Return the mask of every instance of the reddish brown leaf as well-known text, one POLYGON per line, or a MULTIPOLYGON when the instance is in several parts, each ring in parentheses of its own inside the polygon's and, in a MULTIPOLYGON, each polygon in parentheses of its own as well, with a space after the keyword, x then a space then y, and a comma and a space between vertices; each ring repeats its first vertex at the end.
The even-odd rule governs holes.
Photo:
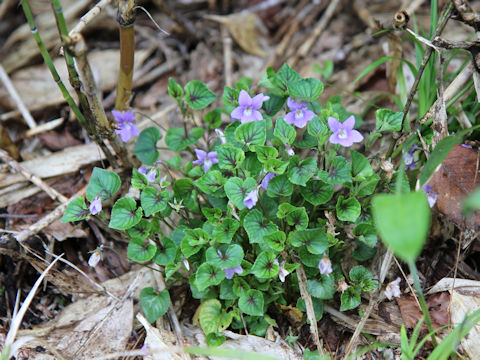
POLYGON ((81 144, 81 142, 73 137, 70 133, 66 132, 62 134, 52 131, 44 133, 37 135, 43 145, 51 150, 61 150, 65 148, 81 144))
POLYGON ((480 184, 480 176, 478 176, 478 162, 479 156, 476 150, 457 145, 449 152, 441 167, 434 175, 429 183, 433 191, 439 194, 435 207, 451 221, 460 227, 478 230, 480 227, 480 213, 476 213, 471 217, 466 220, 461 211, 461 204, 464 198, 480 184))
MULTIPOLYGON (((436 329, 449 323, 449 314, 448 310, 449 300, 449 294, 445 292, 434 295, 427 300, 427 304, 430 314, 433 328, 436 329)), ((404 323, 406 327, 412 329, 424 315, 413 297, 407 295, 396 299, 399 306, 404 323)), ((421 329, 426 329, 425 322, 421 329)))

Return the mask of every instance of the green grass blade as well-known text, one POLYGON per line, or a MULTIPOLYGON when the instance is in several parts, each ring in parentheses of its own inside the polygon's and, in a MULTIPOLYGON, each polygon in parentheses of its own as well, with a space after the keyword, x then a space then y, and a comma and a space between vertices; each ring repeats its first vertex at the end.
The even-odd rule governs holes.
POLYGON ((378 59, 364 69, 360 74, 354 81, 354 83, 355 83, 365 76, 368 73, 373 70, 377 67, 390 60, 398 60, 407 64, 414 75, 415 77, 417 73, 417 71, 414 65, 410 62, 409 61, 402 58, 394 57, 390 56, 386 56, 379 59, 378 59))

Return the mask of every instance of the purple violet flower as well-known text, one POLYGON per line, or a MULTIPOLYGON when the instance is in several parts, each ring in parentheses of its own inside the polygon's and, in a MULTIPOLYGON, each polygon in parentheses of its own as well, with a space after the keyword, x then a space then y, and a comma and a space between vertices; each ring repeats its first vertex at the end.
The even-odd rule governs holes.
POLYGON ((308 104, 304 102, 295 101, 289 97, 287 100, 287 104, 291 111, 285 115, 285 120, 288 124, 292 124, 298 128, 302 128, 313 118, 314 114, 311 110, 308 110, 308 104))
POLYGON ((412 170, 416 168, 415 161, 413 156, 414 152, 419 148, 416 146, 412 146, 408 152, 403 155, 403 159, 405 166, 405 170, 412 170))
POLYGON ((120 137, 123 142, 127 142, 131 136, 139 136, 139 130, 134 123, 134 115, 132 111, 121 112, 113 109, 112 113, 119 129, 115 129, 115 132, 120 135, 120 137))
POLYGON ((262 107, 263 102, 269 100, 269 96, 265 96, 261 93, 257 95, 252 98, 249 96, 248 92, 242 89, 239 95, 239 106, 234 109, 231 114, 232 121, 239 120, 243 123, 262 120, 263 118, 261 114, 258 110, 262 107))
POLYGON ((462 147, 472 149, 472 146, 467 144, 461 144, 462 147))
POLYGON ((359 131, 353 129, 355 123, 355 119, 353 115, 348 118, 342 123, 336 119, 332 117, 328 117, 328 122, 330 129, 333 133, 328 140, 333 144, 339 144, 345 147, 350 147, 353 143, 357 143, 363 141, 363 137, 359 131))
POLYGON ((271 179, 277 176, 279 174, 272 173, 268 173, 268 171, 262 180, 262 181, 260 185, 266 192, 269 183, 271 179))
POLYGON ((430 208, 432 208, 435 204, 437 200, 439 195, 433 191, 433 189, 430 185, 426 185, 423 187, 423 191, 426 193, 427 197, 427 200, 429 204, 430 208))
POLYGON ((90 204, 89 209, 91 214, 94 215, 95 215, 101 212, 102 208, 101 197, 100 195, 97 195, 92 201, 90 204))
POLYGON ((154 167, 149 168, 145 167, 140 167, 139 169, 138 167, 138 172, 144 175, 149 183, 151 183, 155 181, 156 175, 156 171, 154 167), (147 171, 148 169, 148 173, 147 171))
POLYGON ((245 206, 249 209, 252 209, 256 204, 258 200, 258 190, 257 188, 255 189, 249 193, 248 193, 243 202, 245 206))
POLYGON ((208 153, 202 150, 196 149, 193 150, 195 151, 197 158, 197 160, 193 161, 193 164, 199 165, 203 165, 204 167, 204 173, 205 173, 211 168, 213 164, 218 164, 217 153, 216 151, 212 151, 208 153))
POLYGON ((332 264, 330 260, 325 253, 324 256, 320 261, 318 265, 320 272, 320 274, 324 274, 327 275, 333 272, 332 265, 332 264))
POLYGON ((243 270, 241 266, 242 265, 238 265, 238 266, 231 268, 224 269, 226 279, 232 279, 234 275, 235 274, 242 274, 243 272, 243 270))

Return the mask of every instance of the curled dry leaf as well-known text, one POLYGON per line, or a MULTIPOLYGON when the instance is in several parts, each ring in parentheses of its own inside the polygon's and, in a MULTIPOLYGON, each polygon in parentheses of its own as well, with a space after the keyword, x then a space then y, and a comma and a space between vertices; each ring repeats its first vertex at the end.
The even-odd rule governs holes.
POLYGON ((462 213, 461 208, 462 202, 467 195, 480 185, 480 176, 478 176, 478 166, 479 156, 476 150, 464 147, 460 145, 456 145, 450 152, 445 159, 439 170, 433 176, 429 184, 435 193, 439 194, 436 204, 436 208, 459 227, 475 230, 480 229, 480 213, 475 213, 469 218, 465 218, 462 213))
POLYGON ((262 57, 267 55, 265 51, 260 46, 258 42, 257 27, 256 22, 260 21, 255 13, 241 13, 237 14, 233 14, 228 16, 220 16, 212 15, 206 17, 220 23, 226 25, 230 33, 237 43, 248 53, 262 57))

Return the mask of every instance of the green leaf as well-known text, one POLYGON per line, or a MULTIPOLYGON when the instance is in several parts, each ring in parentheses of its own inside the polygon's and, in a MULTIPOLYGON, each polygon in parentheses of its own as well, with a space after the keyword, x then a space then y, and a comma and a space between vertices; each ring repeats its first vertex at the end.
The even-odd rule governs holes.
POLYGON ((281 196, 285 197, 291 195, 293 191, 293 185, 288 179, 286 174, 282 175, 278 175, 270 180, 267 189, 267 195, 271 197, 276 197, 281 196))
POLYGON ((391 110, 387 109, 378 109, 376 112, 376 129, 378 132, 385 131, 401 131, 402 126, 403 112, 395 112, 391 110))
MULTIPOLYGON (((378 183, 380 179, 380 178, 377 174, 373 174, 373 175, 359 183, 356 183, 352 191, 352 195, 355 195, 359 197, 370 195, 374 192, 378 183)), ((406 191, 410 191, 408 187, 406 191)), ((409 186, 407 181, 406 185, 409 186)))
POLYGON ((219 268, 213 266, 207 263, 203 263, 197 270, 195 280, 195 284, 198 290, 202 291, 211 286, 217 285, 221 283, 225 278, 225 272, 219 268))
POLYGON ((355 249, 352 254, 353 258, 358 261, 365 261, 370 259, 374 256, 376 252, 375 248, 370 247, 361 241, 357 239, 355 239, 356 248, 355 249))
POLYGON ((264 119, 260 121, 254 121, 241 124, 235 131, 235 140, 244 145, 264 145, 266 138, 266 123, 264 119))
POLYGON ((140 222, 135 225, 127 230, 127 232, 131 239, 134 239, 142 241, 146 239, 149 235, 152 225, 150 222, 145 219, 141 219, 140 222))
POLYGON ((348 289, 344 291, 341 295, 341 302, 340 311, 345 311, 357 308, 361 303, 361 299, 360 295, 361 291, 354 287, 349 287, 348 289))
POLYGON ((275 253, 268 251, 263 251, 258 255, 254 264, 251 270, 251 273, 260 279, 273 278, 277 276, 279 271, 279 265, 275 264, 274 259, 275 261, 276 257, 275 253))
POLYGON ((215 109, 205 114, 204 119, 205 123, 207 124, 208 128, 212 130, 217 128, 221 126, 222 121, 221 114, 221 110, 219 109, 215 109))
POLYGON ((248 235, 251 244, 256 243, 263 243, 263 237, 278 230, 278 227, 272 222, 265 219, 260 211, 253 209, 247 214, 244 219, 244 227, 248 235))
POLYGON ((168 82, 168 92, 171 97, 178 101, 181 100, 184 94, 184 92, 182 88, 173 78, 169 77, 168 82))
POLYGON ((252 151, 256 152, 258 160, 262 163, 264 163, 269 160, 272 159, 276 159, 278 155, 278 150, 275 148, 271 146, 262 146, 256 145, 258 146, 253 147, 252 151))
POLYGON ((146 187, 149 183, 145 176, 143 174, 139 173, 137 169, 133 168, 132 173, 132 177, 131 182, 133 187, 140 190, 146 187))
POLYGON ((246 196, 252 191, 256 188, 257 182, 252 178, 247 178, 243 180, 237 177, 232 177, 227 180, 224 187, 225 192, 230 201, 240 210, 246 208, 243 202, 246 196))
POLYGON ((313 136, 319 140, 323 137, 329 134, 329 129, 327 125, 321 119, 321 118, 315 115, 312 119, 308 124, 308 133, 313 136))
POLYGON ((233 282, 233 286, 232 288, 234 292, 237 297, 241 296, 241 295, 246 293, 250 288, 249 284, 243 279, 239 277, 234 277, 233 282))
POLYGON ((343 196, 339 196, 337 201, 336 208, 337 218, 342 221, 355 222, 360 215, 361 211, 361 205, 355 197, 351 197, 345 200, 343 196))
POLYGON ((225 246, 220 247, 218 250, 212 247, 208 248, 206 252, 206 262, 211 265, 218 268, 222 269, 222 270, 235 267, 241 264, 242 260, 243 260, 244 252, 241 246, 236 244, 225 246), (218 253, 220 250, 221 256, 218 253))
POLYGON ((225 105, 230 105, 228 106, 234 107, 238 105, 239 90, 233 89, 225 85, 224 90, 222 97, 222 101, 223 101, 225 105))
POLYGON ((298 208, 294 206, 287 202, 285 203, 283 203, 278 206, 278 210, 276 216, 281 219, 285 218, 288 214, 298 208))
POLYGON ((264 308, 264 299, 262 291, 251 289, 246 292, 241 294, 238 303, 239 309, 244 313, 248 315, 257 316, 264 316, 263 306, 264 308))
POLYGON ((141 240, 136 238, 132 238, 128 245, 127 250, 127 257, 133 261, 140 262, 145 262, 151 260, 154 256, 156 252, 156 246, 152 244, 149 240, 141 240))
POLYGON ((353 235, 360 241, 370 247, 374 247, 376 244, 378 239, 377 238, 377 232, 374 226, 369 224, 360 224, 355 227, 355 228, 353 232, 353 235))
POLYGON ((275 231, 275 232, 265 235, 264 238, 265 244, 275 251, 280 252, 284 249, 285 245, 286 235, 283 231, 275 231))
POLYGON ((245 153, 240 149, 229 144, 224 145, 220 146, 216 149, 218 157, 218 165, 220 169, 229 170, 233 170, 240 166, 243 162, 245 158, 245 153))
POLYGON ((266 94, 270 99, 263 103, 263 107, 262 107, 267 115, 272 117, 273 116, 280 111, 285 103, 285 97, 281 96, 277 96, 273 94, 266 94))
POLYGON ((332 298, 335 293, 335 286, 334 277, 332 276, 321 274, 321 281, 313 280, 307 280, 307 288, 311 296, 321 299, 327 300, 332 298))
POLYGON ((320 180, 311 180, 307 182, 305 187, 300 187, 300 192, 307 202, 308 202, 315 206, 323 204, 327 202, 332 198, 334 191, 334 184, 328 184, 320 180))
POLYGON ((310 253, 317 255, 323 254, 328 248, 328 238, 324 230, 318 228, 313 229, 299 230, 289 233, 289 243, 295 247, 306 246, 306 247, 310 253))
POLYGON ((167 160, 167 163, 174 168, 178 170, 181 168, 182 162, 182 157, 179 155, 177 155, 171 158, 172 159, 167 160))
POLYGON ((140 297, 140 301, 142 309, 148 321, 152 323, 162 316, 167 312, 170 305, 170 297, 167 289, 160 292, 155 291, 152 287, 147 287, 141 290, 140 297))
POLYGON ((210 195, 214 195, 218 197, 222 197, 225 196, 223 189, 224 184, 225 186, 226 179, 222 175, 220 171, 216 170, 210 170, 201 177, 194 182, 197 187, 203 192, 210 195))
POLYGON ((284 117, 278 117, 276 121, 274 132, 274 136, 275 136, 284 144, 292 144, 295 139, 296 135, 296 132, 294 127, 286 122, 283 118, 284 117))
POLYGON ((298 148, 303 149, 309 148, 310 149, 316 147, 318 144, 318 139, 307 132, 304 132, 300 140, 294 141, 293 145, 298 148))
POLYGON ((157 143, 161 137, 159 129, 155 127, 148 127, 141 132, 138 138, 134 149, 133 150, 133 154, 137 156, 140 161, 148 165, 153 165, 157 160, 159 156, 159 153, 156 148, 157 143))
POLYGON ((206 337, 206 343, 209 348, 215 348, 221 345, 226 341, 226 337, 222 335, 220 335, 216 333, 208 333, 206 337))
POLYGON ((221 225, 216 227, 213 232, 213 237, 217 242, 222 243, 230 243, 232 240, 234 235, 240 226, 239 220, 232 219, 226 218, 228 219, 224 219, 221 225))
POLYGON ((173 183, 174 198, 178 199, 179 200, 183 199, 184 200, 189 199, 191 195, 193 190, 194 190, 194 184, 191 178, 181 178, 177 180, 176 180, 174 184, 173 183))
POLYGON ((282 174, 286 171, 287 167, 288 169, 289 161, 285 161, 278 159, 271 159, 266 161, 263 165, 264 168, 266 172, 268 172, 276 174, 282 174))
POLYGON ((199 110, 203 109, 212 103, 217 97, 214 93, 210 91, 206 85, 202 82, 198 80, 193 80, 188 82, 185 86, 185 101, 191 108, 195 110, 199 110))
POLYGON ((467 217, 471 215, 472 212, 476 210, 480 210, 480 188, 477 188, 477 189, 468 194, 468 195, 464 200, 462 204, 462 210, 467 216, 467 217))
POLYGON ((308 216, 304 207, 302 207, 294 210, 288 214, 287 214, 286 218, 287 222, 290 226, 295 226, 296 230, 306 229, 308 225, 309 220, 308 216))
POLYGON ((152 187, 146 187, 141 193, 141 205, 144 210, 146 218, 152 215, 165 209, 166 209, 169 199, 170 201, 170 196, 168 191, 162 191, 160 192, 156 189, 152 187))
POLYGON ((336 156, 332 161, 331 168, 329 172, 323 170, 319 170, 318 175, 319 179, 329 184, 340 184, 347 183, 352 181, 350 174, 350 170, 351 166, 344 157, 340 156, 336 156))
POLYGON ((124 197, 116 201, 112 209, 111 218, 109 223, 109 227, 114 229, 121 230, 125 230, 137 224, 141 220, 142 216, 142 207, 137 208, 135 200, 131 198, 124 197))
POLYGON ((233 318, 232 313, 226 313, 222 308, 220 301, 216 299, 211 299, 206 301, 205 301, 200 305, 199 314, 199 321, 202 328, 205 334, 217 333, 222 331, 226 329, 230 324, 233 318))
POLYGON ((234 280, 229 279, 225 279, 220 285, 220 291, 219 298, 223 300, 234 300, 238 298, 238 297, 233 290, 234 280))
POLYGON ((351 281, 353 282, 360 283, 367 280, 372 280, 373 276, 371 272, 366 268, 363 266, 359 265, 354 267, 349 271, 349 276, 351 281))
POLYGON ((366 157, 358 152, 351 150, 352 168, 351 168, 353 180, 358 181, 362 181, 374 175, 373 170, 369 162, 366 157))
POLYGON ((174 241, 166 237, 162 237, 161 242, 161 246, 159 246, 157 251, 153 260, 157 264, 163 266, 167 265, 171 263, 175 260, 177 250, 177 246, 174 241))
POLYGON ((375 225, 382 239, 385 243, 396 255, 407 263, 415 261, 422 249, 428 233, 430 218, 430 209, 424 192, 412 192, 403 194, 384 194, 376 195, 372 201, 372 211, 375 225))
POLYGON ((287 93, 288 89, 288 83, 301 80, 303 78, 286 63, 279 69, 276 75, 271 76, 270 79, 271 83, 281 91, 283 96, 287 93))
POLYGON ((187 259, 200 251, 202 247, 202 243, 195 243, 191 244, 188 239, 187 237, 186 237, 181 240, 180 247, 182 253, 187 259))
POLYGON ((179 152, 185 149, 189 146, 193 145, 200 139, 204 132, 203 128, 194 127, 190 130, 189 137, 187 137, 183 128, 171 128, 167 131, 165 139, 166 144, 171 150, 175 152, 179 152))
POLYGON ((106 200, 114 195, 118 190, 121 184, 120 176, 112 171, 106 170, 96 167, 94 167, 88 186, 86 192, 86 196, 87 200, 91 202, 97 195, 100 195, 102 200, 106 200))
POLYGON ((86 206, 85 200, 83 197, 79 197, 72 200, 67 206, 65 212, 62 217, 61 222, 64 223, 82 220, 86 218, 90 215, 89 207, 86 206))
POLYGON ((319 263, 323 257, 323 254, 313 254, 308 251, 306 247, 301 247, 299 250, 299 256, 302 263, 308 267, 317 269, 318 271, 318 267, 319 263))
POLYGON ((290 96, 296 99, 308 102, 316 101, 320 95, 323 91, 323 84, 320 80, 312 78, 308 78, 297 81, 288 82, 287 86, 290 96))
POLYGON ((288 177, 291 182, 298 185, 302 186, 306 186, 306 184, 311 177, 315 175, 317 171, 317 167, 315 159, 311 158, 308 158, 299 162, 298 156, 294 156, 291 160, 291 166, 288 172, 288 177))

